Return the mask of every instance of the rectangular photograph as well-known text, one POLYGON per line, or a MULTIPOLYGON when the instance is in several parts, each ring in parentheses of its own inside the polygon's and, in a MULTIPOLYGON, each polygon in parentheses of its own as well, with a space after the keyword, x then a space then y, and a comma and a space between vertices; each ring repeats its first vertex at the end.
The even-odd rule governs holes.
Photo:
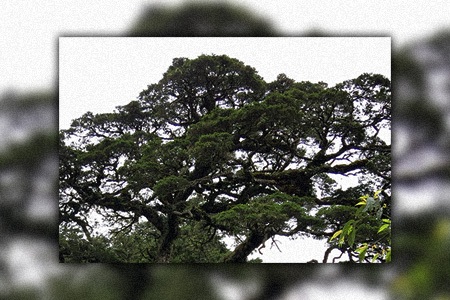
POLYGON ((208 263, 247 262, 256 263, 388 263, 391 259, 391 41, 388 37, 189 38, 60 37, 59 45, 59 260, 63 263, 208 263))

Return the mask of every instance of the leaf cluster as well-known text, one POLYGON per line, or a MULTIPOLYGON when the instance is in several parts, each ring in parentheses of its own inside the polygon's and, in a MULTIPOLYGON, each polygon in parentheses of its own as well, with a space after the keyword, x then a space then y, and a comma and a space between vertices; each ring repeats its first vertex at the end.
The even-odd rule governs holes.
POLYGON ((376 191, 373 196, 365 195, 360 197, 360 201, 354 206, 360 206, 355 212, 353 218, 346 222, 342 228, 334 232, 329 241, 331 243, 339 237, 337 245, 341 248, 345 245, 349 247, 349 251, 353 251, 357 253, 359 262, 368 261, 373 262, 377 261, 384 262, 391 262, 391 222, 390 218, 382 218, 383 210, 383 206, 379 198, 380 191, 376 191), (377 240, 375 232, 379 237, 377 240), (356 249, 353 247, 357 245, 356 249))

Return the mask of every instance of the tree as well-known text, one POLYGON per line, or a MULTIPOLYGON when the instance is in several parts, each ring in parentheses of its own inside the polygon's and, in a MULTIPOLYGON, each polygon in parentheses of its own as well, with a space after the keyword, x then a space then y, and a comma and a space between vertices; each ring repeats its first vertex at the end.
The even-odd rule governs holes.
MULTIPOLYGON (((96 115, 89 112, 72 122, 71 129, 60 131, 60 233, 65 240, 64 231, 77 226, 87 239, 93 239, 94 219, 101 217, 101 229, 108 223, 110 231, 105 234, 109 243, 115 243, 120 235, 128 232, 137 238, 144 236, 146 240, 135 243, 145 248, 141 258, 133 257, 135 261, 175 262, 203 261, 206 256, 210 261, 245 262, 250 254, 269 243, 276 244, 276 236, 328 238, 356 212, 355 204, 361 194, 371 194, 382 188, 381 200, 386 204, 385 218, 390 218, 390 147, 380 136, 380 131, 390 127, 390 81, 381 75, 365 74, 332 87, 324 83, 296 82, 282 74, 274 82, 266 83, 253 68, 227 56, 203 55, 195 59, 175 58, 161 80, 140 93, 138 100, 117 108, 116 112, 96 115), (360 180, 358 187, 343 191, 331 176, 357 174, 360 180), (225 240, 233 240, 234 250, 225 244, 225 240)), ((367 221, 369 225, 359 239, 373 239, 379 227, 375 218, 367 221)), ((357 251, 350 247, 346 251, 357 251)))

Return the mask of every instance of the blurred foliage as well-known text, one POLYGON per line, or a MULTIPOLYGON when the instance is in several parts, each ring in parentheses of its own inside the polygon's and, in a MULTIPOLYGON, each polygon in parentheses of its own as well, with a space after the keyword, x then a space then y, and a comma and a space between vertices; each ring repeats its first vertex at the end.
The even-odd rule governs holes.
MULTIPOLYGON (((394 54, 393 68, 394 82, 397 82, 396 105, 394 105, 394 116, 397 116, 393 129, 399 142, 403 140, 396 157, 396 167, 398 171, 393 174, 398 186, 407 189, 419 186, 425 189, 448 187, 448 180, 450 173, 450 163, 449 159, 450 139, 448 122, 450 107, 448 100, 450 93, 450 79, 448 75, 450 68, 450 58, 448 48, 450 41, 450 31, 441 31, 426 40, 420 41, 408 46, 394 54), (420 160, 433 159, 434 154, 439 156, 439 163, 418 167, 416 161, 423 153, 427 154, 420 160)), ((396 268, 397 275, 391 286, 393 299, 450 299, 450 264, 449 253, 450 239, 449 196, 442 191, 439 195, 433 197, 432 202, 423 210, 406 213, 398 211, 394 226, 393 246, 396 253, 393 258, 396 268)), ((413 197, 408 199, 413 207, 416 200, 413 197)))
MULTIPOLYGON (((0 299, 140 299, 135 295, 145 293, 147 299, 216 299, 211 284, 211 276, 220 275, 219 280, 214 281, 215 287, 230 284, 248 299, 278 299, 288 288, 306 281, 322 282, 325 289, 335 279, 355 277, 363 282, 384 288, 391 286, 393 299, 450 299, 449 285, 448 229, 449 211, 447 194, 435 196, 426 213, 405 214, 394 210, 393 244, 396 253, 390 267, 363 269, 347 265, 333 266, 333 272, 321 272, 317 265, 279 265, 244 267, 232 265, 218 269, 189 265, 153 266, 143 269, 135 265, 127 269, 111 265, 92 266, 58 265, 59 274, 51 276, 39 287, 19 286, 11 280, 12 274, 22 272, 15 267, 8 264, 7 250, 15 239, 37 237, 46 240, 51 239, 56 245, 56 163, 52 163, 47 159, 33 160, 15 155, 16 150, 34 157, 56 156, 56 131, 55 122, 57 102, 54 96, 50 94, 42 101, 20 101, 20 99, 34 99, 36 94, 24 95, 14 99, 5 93, 0 100, 2 121, 8 120, 9 127, 3 128, 0 155, 2 163, 0 167, 1 194, 0 209, 0 299), (29 214, 38 191, 32 187, 49 181, 54 187, 47 196, 40 195, 40 201, 52 200, 53 214, 47 206, 37 219, 29 214), (41 143, 39 138, 33 137, 36 129, 44 129, 44 140, 53 134, 53 142, 41 143), (43 116, 39 122, 33 121, 29 123, 19 121, 17 115, 29 119, 27 113, 43 116), (137 274, 146 277, 147 272, 153 276, 151 284, 132 276, 137 274), (48 103, 36 114, 34 103, 48 103), (256 284, 254 291, 235 283, 256 284), (46 128, 42 124, 43 119, 51 120, 52 128, 46 128), (131 282, 141 282, 145 287, 135 287, 131 282), (443 205, 438 205, 436 198, 442 198, 443 205), (26 139, 18 139, 23 132, 26 139), (17 150, 21 147, 35 150, 17 150), (41 231, 40 226, 47 228, 41 231)), ((448 107, 441 104, 437 105, 428 91, 434 89, 437 79, 427 77, 432 71, 449 69, 450 63, 449 56, 450 31, 444 30, 425 40, 417 41, 402 49, 397 49, 393 55, 394 120, 393 128, 394 138, 403 131, 407 132, 407 153, 395 156, 394 177, 398 179, 395 187, 410 187, 432 182, 443 181, 448 184, 450 143, 448 128, 444 125, 449 114, 448 107), (417 152, 424 146, 444 153, 437 167, 417 170, 414 174, 401 174, 397 170, 401 163, 416 166, 416 160, 408 154, 417 152), (416 53, 425 46, 433 51, 424 57, 416 53), (412 110, 410 104, 415 102, 417 109, 412 110), (419 109, 427 113, 417 113, 419 109)), ((162 25, 155 24, 157 18, 144 13, 130 33, 141 36, 181 35, 179 28, 173 28, 174 33, 163 33, 164 29, 154 30, 138 24, 154 24, 155 29, 170 25, 163 20, 162 25)), ((167 8, 160 14, 176 14, 180 13, 178 7, 172 10, 167 8)), ((228 32, 226 36, 245 35, 238 27, 235 34, 228 32)), ((448 85, 444 95, 448 99, 449 78, 443 83, 448 85)), ((189 34, 196 36, 205 35, 204 30, 189 34)), ((231 30, 228 28, 219 31, 218 35, 231 30)), ((273 31, 270 26, 260 31, 273 31)), ((397 193, 394 188, 394 200, 397 193)))
POLYGON ((268 21, 239 6, 235 6, 224 2, 215 3, 201 2, 194 2, 190 1, 176 7, 170 7, 154 5, 145 9, 136 23, 132 27, 127 34, 127 36, 155 36, 178 37, 193 37, 197 36, 212 37, 255 36, 253 37, 266 36, 272 36, 276 35, 275 30, 268 21))
POLYGON ((401 255, 398 255, 398 267, 404 271, 393 280, 392 288, 394 299, 450 299, 450 253, 448 250, 450 246, 450 220, 446 214, 435 212, 417 215, 413 218, 408 218, 404 219, 397 225, 401 226, 397 229, 400 233, 395 242, 395 248, 401 251, 401 255))

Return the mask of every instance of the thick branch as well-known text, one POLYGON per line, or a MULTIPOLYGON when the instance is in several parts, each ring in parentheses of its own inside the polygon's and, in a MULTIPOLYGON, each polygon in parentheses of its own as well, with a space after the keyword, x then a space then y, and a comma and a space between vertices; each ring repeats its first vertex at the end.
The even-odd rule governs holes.
POLYGON ((262 244, 269 238, 268 234, 255 231, 252 231, 248 238, 246 240, 236 247, 234 251, 228 256, 224 260, 224 262, 246 262, 247 257, 257 248, 262 244))

